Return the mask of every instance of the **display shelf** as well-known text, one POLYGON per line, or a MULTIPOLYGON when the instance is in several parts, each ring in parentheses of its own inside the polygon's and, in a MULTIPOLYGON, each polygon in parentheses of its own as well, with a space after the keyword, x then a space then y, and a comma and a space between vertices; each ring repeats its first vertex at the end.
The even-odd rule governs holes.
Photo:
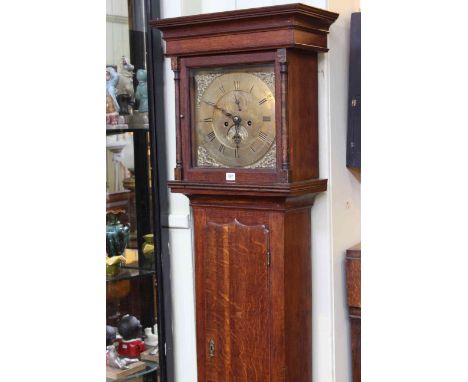
POLYGON ((123 280, 127 280, 135 278, 144 277, 149 276, 155 274, 155 271, 146 270, 135 268, 122 267, 120 272, 118 275, 114 276, 106 276, 106 282, 114 282, 123 280))
POLYGON ((145 361, 146 365, 146 369, 128 376, 118 379, 114 379, 106 378, 106 382, 116 382, 131 381, 137 378, 147 375, 151 373, 156 372, 159 370, 159 365, 156 363, 145 361))
MULTIPOLYGON (((152 0, 139 1, 121 0, 106 0, 106 22, 108 33, 106 37, 106 179, 106 344, 112 343, 113 337, 118 336, 126 340, 143 337, 144 329, 150 328, 159 339, 158 346, 162 348, 165 341, 164 307, 162 283, 162 271, 160 262, 161 235, 158 169, 156 150, 156 117, 153 81, 156 65, 162 71, 162 63, 154 61, 152 50, 154 37, 160 44, 160 39, 148 30, 148 18, 154 18, 153 13, 159 10, 159 2, 152 0)), ((131 370, 109 370, 105 381, 167 382, 164 353, 157 358, 146 359, 144 363, 135 364, 131 370)))
POLYGON ((113 135, 131 132, 149 132, 149 128, 117 128, 115 129, 106 129, 106 135, 113 135))

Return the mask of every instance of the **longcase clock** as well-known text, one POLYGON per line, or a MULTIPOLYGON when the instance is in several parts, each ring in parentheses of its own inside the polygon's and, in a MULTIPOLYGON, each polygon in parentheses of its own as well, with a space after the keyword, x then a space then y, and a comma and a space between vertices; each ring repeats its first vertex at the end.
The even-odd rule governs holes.
POLYGON ((326 191, 328 180, 318 178, 318 120, 317 53, 327 51, 327 33, 338 14, 300 4, 285 5, 173 18, 153 21, 152 26, 161 30, 166 41, 166 55, 170 57, 175 81, 176 115, 176 166, 173 180, 168 183, 172 192, 183 193, 190 198, 194 221, 198 378, 199 382, 310 382, 312 377, 311 207, 317 193, 326 191))

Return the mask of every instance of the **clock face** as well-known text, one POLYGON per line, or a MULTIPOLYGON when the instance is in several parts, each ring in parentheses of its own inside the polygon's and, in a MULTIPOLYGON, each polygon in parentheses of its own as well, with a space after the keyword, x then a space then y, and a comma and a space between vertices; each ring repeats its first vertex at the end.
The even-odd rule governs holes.
POLYGON ((273 66, 208 70, 196 71, 194 77, 194 113, 193 123, 195 127, 196 143, 196 165, 202 167, 274 168, 276 164, 274 74, 273 66))

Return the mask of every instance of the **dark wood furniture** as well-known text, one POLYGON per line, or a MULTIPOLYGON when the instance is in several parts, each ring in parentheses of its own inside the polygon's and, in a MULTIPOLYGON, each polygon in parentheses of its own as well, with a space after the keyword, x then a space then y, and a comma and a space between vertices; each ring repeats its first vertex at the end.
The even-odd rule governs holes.
POLYGON ((350 168, 361 169, 361 12, 356 12, 351 15, 350 40, 349 71, 348 119, 347 140, 347 145, 346 166, 350 168))
POLYGON ((346 257, 346 270, 347 288, 348 306, 351 326, 352 356, 352 364, 353 382, 361 382, 361 243, 347 250, 346 257))
POLYGON ((312 375, 311 207, 316 194, 327 189, 327 179, 318 179, 318 124, 317 53, 327 51, 327 30, 338 14, 299 4, 285 5, 166 19, 151 22, 152 26, 161 30, 166 41, 166 55, 171 57, 175 81, 176 115, 176 157, 175 180, 168 183, 172 192, 183 193, 189 197, 193 211, 195 247, 195 262, 198 377, 199 382, 310 382, 312 375), (190 83, 192 70, 197 68, 242 67, 249 64, 266 64, 274 66, 275 130, 276 157, 272 168, 222 167, 198 167, 194 155, 195 136, 192 115, 194 101, 190 83))

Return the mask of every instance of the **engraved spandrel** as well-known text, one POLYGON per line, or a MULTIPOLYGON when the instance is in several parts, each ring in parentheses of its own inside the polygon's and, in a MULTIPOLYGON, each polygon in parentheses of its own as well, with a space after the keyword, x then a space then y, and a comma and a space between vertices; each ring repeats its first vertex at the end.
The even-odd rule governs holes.
MULTIPOLYGON (((243 167, 247 169, 268 168, 274 169, 276 166, 276 143, 274 142, 272 146, 269 150, 264 157, 263 157, 257 162, 251 165, 243 167)), ((202 167, 225 168, 229 167, 220 163, 210 156, 210 154, 201 144, 198 148, 197 156, 198 160, 198 166, 202 167)))
POLYGON ((276 166, 276 143, 274 142, 268 152, 257 162, 249 166, 244 167, 250 169, 261 168, 270 168, 274 169, 276 166))
POLYGON ((215 167, 219 168, 226 167, 211 157, 207 149, 206 149, 201 145, 198 146, 197 159, 197 165, 201 167, 215 167))
POLYGON ((274 95, 275 93, 275 76, 274 72, 254 72, 250 73, 260 78, 269 88, 274 95))
POLYGON ((200 104, 202 96, 208 86, 218 77, 222 75, 222 73, 212 73, 208 74, 196 74, 195 76, 196 90, 197 88, 196 98, 196 102, 197 106, 200 104))

